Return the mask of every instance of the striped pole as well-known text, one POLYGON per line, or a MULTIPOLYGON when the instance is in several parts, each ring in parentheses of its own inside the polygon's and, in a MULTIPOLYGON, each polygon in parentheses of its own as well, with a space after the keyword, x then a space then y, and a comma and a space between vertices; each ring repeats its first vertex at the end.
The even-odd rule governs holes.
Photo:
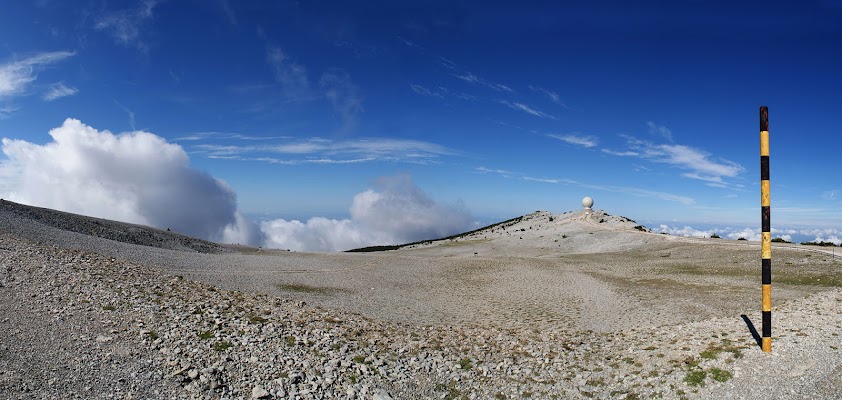
POLYGON ((769 161, 769 143, 768 110, 767 106, 760 106, 760 128, 761 190, 761 222, 762 228, 761 235, 762 241, 761 245, 762 271, 762 352, 771 352, 771 313, 772 309, 771 294, 771 240, 770 217, 770 184, 769 161))

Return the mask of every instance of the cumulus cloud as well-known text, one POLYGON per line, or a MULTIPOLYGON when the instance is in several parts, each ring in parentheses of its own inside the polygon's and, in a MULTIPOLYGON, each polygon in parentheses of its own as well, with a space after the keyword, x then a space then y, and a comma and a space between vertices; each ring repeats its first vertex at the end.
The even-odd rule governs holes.
POLYGON ((5 190, 3 197, 18 202, 87 215, 171 229, 177 232, 211 240, 253 244, 261 244, 262 236, 257 226, 239 214, 235 192, 223 182, 190 167, 188 156, 181 147, 149 132, 137 131, 118 134, 97 130, 75 119, 67 119, 61 126, 50 131, 52 141, 42 145, 20 140, 2 139, 2 150, 9 159, 0 164, 0 189, 5 190))
POLYGON ((474 226, 473 219, 462 205, 447 205, 436 202, 414 184, 407 175, 382 179, 377 182, 376 187, 357 194, 354 198, 350 210, 350 219, 330 219, 319 217, 309 219, 305 222, 280 219, 263 222, 260 226, 267 236, 267 247, 285 248, 300 251, 339 251, 374 245, 397 244, 442 237, 468 230, 474 226))

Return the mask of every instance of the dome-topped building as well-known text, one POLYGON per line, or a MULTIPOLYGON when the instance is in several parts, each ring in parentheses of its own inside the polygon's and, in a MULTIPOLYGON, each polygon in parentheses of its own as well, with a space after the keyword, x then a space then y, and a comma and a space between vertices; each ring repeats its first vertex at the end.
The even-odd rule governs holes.
POLYGON ((592 207, 594 203, 592 198, 589 196, 587 196, 582 199, 582 205, 586 214, 590 214, 593 212, 592 207))

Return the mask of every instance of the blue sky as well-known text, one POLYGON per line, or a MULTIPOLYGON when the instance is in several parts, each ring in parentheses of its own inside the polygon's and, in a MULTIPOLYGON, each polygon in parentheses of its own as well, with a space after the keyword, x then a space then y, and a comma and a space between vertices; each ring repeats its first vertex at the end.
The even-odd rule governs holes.
MULTIPOLYGON (((54 140, 48 133, 72 117, 101 132, 147 131, 184 150, 192 169, 221 180, 235 193, 237 210, 254 220, 278 218, 288 221, 320 217, 339 221, 349 218, 354 197, 391 179, 412 181, 398 186, 423 190, 423 198, 470 215, 474 222, 490 222, 538 210, 560 212, 578 209, 581 197, 592 195, 598 208, 654 225, 753 228, 759 224, 758 106, 770 108, 773 226, 822 229, 842 235, 842 179, 838 178, 842 140, 838 120, 842 102, 842 4, 838 1, 770 2, 709 2, 693 1, 492 3, 488 2, 358 2, 176 1, 68 2, 43 0, 0 5, 0 137, 44 147, 54 140)), ((6 167, 0 174, 0 193, 21 193, 21 154, 4 151, 6 167)))

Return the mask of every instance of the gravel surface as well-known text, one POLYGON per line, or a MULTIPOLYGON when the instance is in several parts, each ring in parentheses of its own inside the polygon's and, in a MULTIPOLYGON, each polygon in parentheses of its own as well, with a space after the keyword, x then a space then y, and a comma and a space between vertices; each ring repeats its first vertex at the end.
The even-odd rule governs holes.
POLYGON ((775 293, 773 354, 761 353, 745 320, 759 324, 759 252, 756 245, 669 237, 639 231, 633 221, 598 212, 593 215, 534 213, 508 226, 456 239, 384 253, 312 254, 242 248, 173 246, 171 241, 114 241, 128 231, 141 238, 163 233, 114 222, 102 231, 89 218, 62 213, 36 219, 26 207, 3 201, 0 210, 0 398, 301 398, 448 399, 527 398, 842 398, 842 264, 827 255, 777 248, 774 255, 775 293))

